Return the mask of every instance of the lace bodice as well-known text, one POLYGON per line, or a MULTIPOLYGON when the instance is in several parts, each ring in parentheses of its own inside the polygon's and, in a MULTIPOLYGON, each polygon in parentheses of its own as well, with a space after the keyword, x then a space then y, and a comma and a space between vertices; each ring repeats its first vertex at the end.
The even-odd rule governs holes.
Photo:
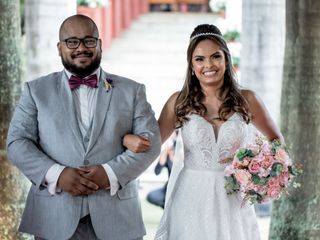
POLYGON ((248 138, 249 130, 249 126, 244 121, 240 115, 235 112, 228 120, 221 125, 218 133, 216 137, 212 125, 204 118, 196 114, 189 115, 189 121, 185 123, 182 129, 182 137, 184 144, 184 166, 187 168, 209 170, 222 170, 225 168, 225 164, 218 163, 218 161, 231 157, 238 148, 244 145, 248 138))

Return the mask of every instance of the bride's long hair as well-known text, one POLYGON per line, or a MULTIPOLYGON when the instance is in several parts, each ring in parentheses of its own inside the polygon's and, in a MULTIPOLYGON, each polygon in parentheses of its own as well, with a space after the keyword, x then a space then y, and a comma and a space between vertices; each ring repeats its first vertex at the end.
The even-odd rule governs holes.
POLYGON ((247 100, 242 95, 236 80, 235 73, 232 66, 231 56, 225 40, 224 40, 220 31, 215 25, 203 24, 195 28, 190 37, 190 41, 187 52, 187 56, 188 66, 184 85, 177 98, 175 105, 175 113, 177 117, 176 127, 178 128, 182 126, 188 119, 187 115, 191 113, 195 113, 205 117, 207 110, 202 102, 205 96, 203 92, 198 79, 196 75, 192 75, 192 55, 199 42, 208 39, 218 44, 224 53, 226 61, 226 69, 224 75, 224 82, 219 93, 219 98, 222 103, 219 109, 219 118, 224 121, 226 121, 231 112, 236 112, 241 115, 245 122, 249 123, 250 119, 247 100))

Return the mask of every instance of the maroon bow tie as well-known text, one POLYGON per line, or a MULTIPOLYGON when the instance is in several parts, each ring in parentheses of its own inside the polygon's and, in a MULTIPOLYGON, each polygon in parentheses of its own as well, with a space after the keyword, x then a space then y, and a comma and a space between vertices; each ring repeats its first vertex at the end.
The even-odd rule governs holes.
POLYGON ((88 78, 84 79, 81 78, 73 75, 72 74, 69 80, 69 85, 72 91, 73 90, 77 88, 82 84, 86 85, 87 86, 92 88, 96 88, 97 86, 97 75, 93 74, 95 75, 90 75, 88 78))

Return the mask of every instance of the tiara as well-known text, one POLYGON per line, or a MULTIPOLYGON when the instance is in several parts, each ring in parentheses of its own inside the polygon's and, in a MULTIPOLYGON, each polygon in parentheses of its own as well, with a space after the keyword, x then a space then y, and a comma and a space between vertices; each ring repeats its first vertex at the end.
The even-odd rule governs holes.
POLYGON ((190 38, 190 42, 196 38, 200 37, 201 36, 213 36, 217 37, 221 39, 223 39, 221 35, 219 34, 214 33, 210 32, 205 32, 207 33, 200 33, 195 35, 190 38))

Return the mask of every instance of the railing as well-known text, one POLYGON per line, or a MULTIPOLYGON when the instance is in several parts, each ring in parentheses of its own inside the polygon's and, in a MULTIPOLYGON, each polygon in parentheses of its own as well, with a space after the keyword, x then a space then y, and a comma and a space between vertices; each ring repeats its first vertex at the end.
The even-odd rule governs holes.
POLYGON ((208 4, 208 0, 148 0, 149 4, 182 4, 180 3, 189 4, 208 4))
POLYGON ((149 4, 170 4, 173 11, 177 11, 186 12, 188 11, 188 5, 194 4, 201 5, 202 12, 203 11, 207 11, 208 9, 208 0, 148 0, 149 4))
POLYGON ((88 16, 94 20, 99 30, 100 36, 102 40, 102 49, 108 49, 111 45, 113 38, 119 37, 122 31, 130 27, 131 23, 137 19, 142 15, 148 12, 150 4, 172 4, 176 6, 176 8, 173 8, 182 12, 188 12, 188 4, 199 4, 203 6, 205 12, 208 4, 208 0, 109 0, 108 5, 100 7, 92 8, 85 6, 79 6, 77 9, 77 13, 82 14, 88 16))
POLYGON ((102 48, 105 49, 109 48, 111 44, 113 38, 120 36, 121 32, 126 29, 130 27, 131 23, 135 20, 141 15, 147 13, 149 10, 149 5, 148 0, 109 0, 109 5, 105 6, 94 8, 83 6, 79 6, 77 9, 77 13, 82 14, 88 16, 94 20, 99 30, 100 36, 102 40, 102 48))

